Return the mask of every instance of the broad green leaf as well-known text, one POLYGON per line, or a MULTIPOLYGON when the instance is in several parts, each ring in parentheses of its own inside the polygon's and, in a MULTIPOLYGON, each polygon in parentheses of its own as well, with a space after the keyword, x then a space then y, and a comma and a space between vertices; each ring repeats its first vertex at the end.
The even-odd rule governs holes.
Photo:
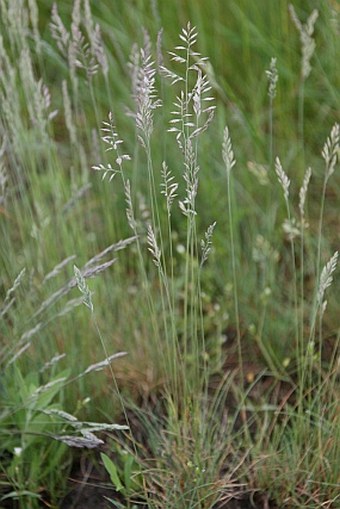
POLYGON ((103 453, 101 453, 101 458, 104 464, 106 471, 109 473, 111 481, 115 487, 118 492, 122 491, 124 490, 124 486, 123 486, 119 477, 117 467, 107 455, 103 453))

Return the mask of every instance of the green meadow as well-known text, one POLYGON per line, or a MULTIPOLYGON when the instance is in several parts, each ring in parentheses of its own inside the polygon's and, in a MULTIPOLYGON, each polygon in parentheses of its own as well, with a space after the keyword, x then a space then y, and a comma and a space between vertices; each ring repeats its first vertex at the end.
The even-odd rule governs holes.
POLYGON ((99 509, 103 508, 154 509, 335 509, 340 507, 339 320, 339 142, 340 81, 339 60, 340 9, 337 0, 213 0, 73 0, 0 0, 0 509, 99 509))

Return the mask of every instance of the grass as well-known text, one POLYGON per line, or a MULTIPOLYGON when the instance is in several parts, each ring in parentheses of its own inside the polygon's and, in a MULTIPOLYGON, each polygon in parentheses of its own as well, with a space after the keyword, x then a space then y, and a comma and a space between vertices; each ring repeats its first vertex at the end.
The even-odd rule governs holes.
POLYGON ((339 418, 337 414, 339 333, 336 293, 338 235, 337 228, 339 127, 336 121, 339 75, 336 69, 338 8, 335 2, 294 2, 295 12, 285 3, 215 2, 211 9, 203 2, 139 2, 132 10, 130 2, 118 2, 114 13, 109 2, 41 5, 32 0, 26 4, 5 1, 1 4, 0 77, 0 152, 1 304, 0 353, 1 442, 0 507, 59 507, 71 468, 80 456, 107 468, 113 493, 110 504, 117 507, 224 508, 233 498, 250 499, 259 507, 336 507, 339 501, 339 418), (315 6, 320 16, 308 19, 315 6))

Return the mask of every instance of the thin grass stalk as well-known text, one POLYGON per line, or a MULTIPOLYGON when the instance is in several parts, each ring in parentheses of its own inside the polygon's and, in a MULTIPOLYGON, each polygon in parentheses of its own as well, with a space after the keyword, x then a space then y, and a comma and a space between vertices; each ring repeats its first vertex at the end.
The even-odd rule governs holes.
POLYGON ((300 311, 301 315, 300 324, 300 340, 297 346, 297 359, 298 379, 301 380, 301 368, 302 360, 304 356, 303 348, 304 340, 304 314, 305 309, 304 300, 304 242, 304 224, 303 217, 301 217, 300 236, 300 311))
MULTIPOLYGON (((187 217, 186 226, 186 250, 185 273, 184 302, 184 358, 187 359, 188 353, 188 314, 189 292, 189 276, 192 260, 191 258, 192 254, 191 248, 192 228, 192 218, 190 213, 187 217)), ((186 78, 185 83, 186 93, 185 91, 186 96, 185 105, 186 103, 185 111, 185 115, 187 112, 187 96, 188 82, 187 84, 188 76, 188 71, 186 68, 186 78)), ((187 155, 186 153, 187 149, 185 140, 185 150, 184 159, 187 160, 187 155)), ((185 380, 185 387, 187 384, 187 380, 185 380)), ((184 124, 184 118, 183 121, 184 124)))
MULTIPOLYGON (((312 173, 311 168, 308 168, 305 175, 299 194, 300 223, 300 311, 301 315, 300 324, 300 341, 298 346, 297 344, 297 360, 298 380, 302 382, 302 378, 303 358, 305 357, 304 346, 304 324, 305 306, 304 301, 305 297, 304 292, 304 267, 305 229, 305 202, 309 183, 312 173)), ((302 391, 303 384, 301 383, 300 386, 302 391)), ((300 394, 301 398, 302 394, 300 394)))
POLYGON ((173 312, 174 314, 175 312, 175 299, 174 282, 175 284, 174 277, 174 268, 173 249, 172 228, 171 214, 168 211, 167 218, 168 239, 169 245, 170 269, 170 289, 171 301, 171 305, 173 312))
MULTIPOLYGON (((196 319, 195 328, 196 333, 195 344, 197 345, 196 352, 197 378, 198 383, 201 387, 196 389, 201 392, 203 388, 206 397, 207 396, 208 386, 208 380, 209 376, 206 355, 206 347, 204 325, 204 321, 201 284, 201 271, 200 268, 196 269, 195 279, 195 283, 194 283, 196 291, 196 304, 195 315, 196 319), (201 355, 203 359, 203 376, 201 380, 201 369, 200 365, 201 361, 201 355), (198 326, 200 329, 200 335, 198 335, 198 326)), ((195 220, 194 227, 194 249, 197 254, 196 257, 196 261, 199 266, 198 259, 199 248, 198 244, 197 225, 195 220)), ((195 156, 196 166, 198 163, 198 137, 195 138, 195 156)), ((196 131, 199 127, 199 119, 196 114, 196 131)))
MULTIPOLYGON (((199 270, 197 276, 197 286, 198 302, 199 310, 198 308, 199 316, 199 324, 201 332, 201 344, 203 360, 202 368, 203 374, 201 385, 203 389, 204 397, 207 398, 209 385, 208 386, 209 378, 208 360, 207 357, 206 346, 204 326, 204 319, 202 298, 201 275, 201 270, 199 270)), ((200 371, 198 371, 198 376, 200 379, 200 371)), ((197 359, 199 362, 199 354, 197 359)))
POLYGON ((302 79, 300 85, 299 89, 298 102, 298 130, 301 147, 302 163, 302 167, 306 166, 305 165, 305 151, 304 128, 304 90, 305 86, 304 83, 304 79, 302 79))
MULTIPOLYGON (((296 264, 295 255, 295 243, 293 237, 291 236, 289 241, 290 245, 292 263, 293 281, 293 295, 295 318, 295 342, 297 351, 299 350, 300 340, 300 326, 299 319, 298 296, 298 281, 296 264)), ((291 216, 289 204, 288 200, 286 200, 287 211, 287 215, 289 223, 291 223, 291 216)))
POLYGON ((273 99, 270 95, 269 102, 269 163, 271 169, 273 166, 273 99))
POLYGON ((192 391, 196 392, 197 390, 196 383, 199 382, 199 347, 198 340, 197 301, 198 297, 197 292, 197 285, 196 266, 197 260, 195 252, 195 246, 197 245, 196 224, 195 216, 192 219, 192 231, 190 247, 191 253, 190 287, 191 291, 190 302, 190 306, 191 314, 190 318, 191 328, 191 334, 193 366, 193 376, 194 378, 192 391))
POLYGON ((231 192, 230 171, 227 171, 227 189, 228 209, 229 231, 230 241, 231 259, 232 263, 233 285, 233 289, 234 305, 236 325, 238 355, 239 367, 240 371, 241 387, 245 386, 244 385, 244 372, 241 339, 240 321, 239 306, 238 289, 237 278, 236 259, 235 248, 232 214, 231 192))

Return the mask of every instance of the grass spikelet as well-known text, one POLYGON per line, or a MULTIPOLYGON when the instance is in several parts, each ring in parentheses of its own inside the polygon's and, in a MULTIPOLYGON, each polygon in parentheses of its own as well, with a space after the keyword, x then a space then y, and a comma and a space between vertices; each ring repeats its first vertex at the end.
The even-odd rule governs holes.
POLYGON ((111 163, 105 164, 107 165, 101 164, 92 166, 92 169, 96 171, 102 172, 102 180, 104 180, 108 174, 110 175, 109 180, 110 182, 119 172, 123 178, 123 165, 124 161, 128 161, 132 158, 127 154, 120 154, 119 146, 124 142, 119 137, 116 131, 113 121, 113 116, 112 112, 109 112, 108 117, 108 121, 104 121, 103 126, 101 130, 103 134, 102 139, 108 146, 105 151, 114 151, 116 155, 115 160, 116 168, 112 167, 111 163))
POLYGON ((7 172, 2 162, 0 160, 0 207, 5 205, 6 201, 7 191, 7 185, 8 179, 7 172))
POLYGON ((91 8, 89 0, 84 0, 84 13, 85 13, 84 17, 84 21, 86 29, 89 39, 91 39, 94 31, 94 23, 91 11, 91 8))
POLYGON ((213 222, 207 229, 205 233, 205 238, 201 240, 201 256, 200 267, 202 267, 206 261, 207 261, 211 251, 212 247, 212 239, 213 233, 217 222, 213 222))
POLYGON ((299 194, 299 206, 300 214, 303 221, 303 219, 305 214, 304 209, 305 211, 305 204, 307 193, 308 187, 312 173, 312 171, 310 167, 309 167, 306 172, 303 181, 303 183, 300 189, 299 194))
POLYGON ((69 256, 59 263, 47 274, 46 275, 43 280, 43 284, 50 279, 55 277, 60 274, 60 273, 62 270, 68 263, 76 258, 76 255, 71 255, 69 256))
POLYGON ((64 316, 69 313, 77 307, 81 305, 82 305, 83 301, 82 297, 78 297, 80 298, 76 298, 68 300, 66 304, 64 306, 54 317, 55 318, 64 316))
MULTIPOLYGON (((108 261, 95 266, 85 267, 84 268, 82 273, 84 278, 92 278, 99 274, 105 270, 113 265, 116 261, 116 259, 112 259, 108 261)), ((72 282, 73 286, 75 286, 76 285, 72 282)))
POLYGON ((59 362, 66 357, 66 354, 64 353, 60 354, 56 353, 53 357, 40 368, 39 372, 42 373, 52 368, 59 362))
POLYGON ((71 30, 72 34, 72 40, 70 46, 70 51, 69 55, 71 62, 71 66, 74 66, 85 71, 88 79, 90 80, 98 71, 99 66, 95 56, 93 53, 91 45, 88 43, 79 28, 72 24, 71 30))
POLYGON ((258 163, 254 161, 248 161, 247 163, 247 167, 250 173, 252 173, 257 180, 261 186, 266 186, 269 184, 268 171, 268 166, 258 163))
POLYGON ((133 205, 131 193, 131 188, 129 179, 127 179, 124 185, 125 198, 126 206, 126 216, 130 227, 133 231, 135 234, 137 231, 137 223, 135 218, 133 205))
POLYGON ((146 144, 150 138, 153 131, 153 111, 157 108, 161 106, 162 102, 157 97, 155 86, 155 76, 156 72, 151 54, 149 54, 145 48, 141 48, 139 53, 140 57, 140 63, 137 76, 135 100, 136 104, 136 108, 135 119, 137 128, 141 131, 141 136, 138 138, 146 149, 146 144))
POLYGON ((156 237, 151 225, 148 225, 147 232, 147 237, 148 249, 152 255, 153 259, 154 264, 155 263, 156 267, 160 268, 161 264, 161 251, 157 243, 156 237))
POLYGON ((278 72, 276 64, 277 59, 273 57, 271 60, 270 64, 269 69, 265 71, 266 73, 269 85, 268 88, 268 93, 269 97, 273 100, 275 98, 276 94, 276 90, 278 79, 278 72))
POLYGON ((174 200, 177 196, 178 183, 174 181, 174 177, 168 167, 165 161, 163 161, 161 171, 162 179, 161 188, 161 192, 166 198, 168 216, 172 215, 171 214, 171 208, 174 200))
POLYGON ((17 289, 21 284, 26 272, 26 268, 23 268, 15 279, 12 286, 6 293, 5 298, 2 305, 0 309, 0 317, 4 316, 8 311, 11 306, 13 305, 15 301, 15 297, 13 297, 17 289))
POLYGON ((324 145, 322 152, 322 156, 326 164, 326 181, 333 174, 339 155, 340 130, 339 124, 335 123, 331 131, 330 135, 327 139, 324 145))
POLYGON ((81 272, 75 264, 74 267, 74 272, 77 286, 79 290, 83 295, 83 302, 90 310, 92 314, 94 310, 94 309, 92 301, 92 294, 89 289, 84 277, 83 276, 81 272))
POLYGON ((59 15, 57 3, 53 3, 52 9, 50 26, 51 34, 53 38, 56 42, 58 48, 63 56, 66 58, 68 57, 68 53, 70 38, 70 34, 66 29, 59 15))
POLYGON ((199 167, 197 163, 196 155, 194 149, 193 144, 189 138, 186 143, 185 158, 184 164, 185 168, 183 176, 186 184, 186 195, 183 201, 180 201, 179 204, 181 210, 184 215, 188 217, 197 215, 196 208, 196 198, 198 190, 199 178, 198 180, 199 167))
POLYGON ((275 169, 278 179, 283 191, 284 197, 287 204, 288 202, 289 196, 289 192, 290 180, 287 175, 284 171, 281 164, 280 159, 276 156, 275 163, 275 169))
POLYGON ((77 139, 76 128, 73 121, 73 117, 72 112, 71 103, 67 88, 67 84, 66 80, 63 80, 62 83, 63 102, 65 117, 65 122, 68 132, 69 132, 70 140, 73 145, 77 145, 77 139))
POLYGON ((317 296, 318 304, 321 305, 323 301, 324 294, 327 288, 329 288, 333 281, 333 274, 337 266, 338 260, 338 252, 337 250, 324 267, 321 273, 320 280, 318 288, 317 296))
POLYGON ((78 437, 67 435, 53 435, 53 438, 65 444, 70 447, 85 448, 92 449, 104 444, 103 440, 99 439, 93 434, 86 437, 78 437))
POLYGON ((34 326, 34 327, 30 329, 25 331, 21 336, 19 342, 19 344, 21 344, 25 342, 29 342, 33 336, 37 334, 43 327, 43 323, 39 322, 39 323, 34 326))
POLYGON ((78 27, 80 26, 81 20, 81 0, 74 0, 73 4, 72 13, 72 24, 78 27))
POLYGON ((318 10, 314 9, 308 18, 305 24, 301 23, 292 4, 289 4, 289 11, 292 19, 296 27, 300 34, 301 48, 302 53, 301 70, 301 76, 303 81, 310 75, 311 69, 310 61, 313 55, 315 48, 315 42, 312 36, 314 32, 314 26, 319 14, 318 10))
POLYGON ((39 28, 39 13, 37 4, 36 0, 28 0, 28 4, 31 24, 32 24, 33 31, 33 35, 35 43, 36 50, 38 55, 40 55, 41 51, 41 40, 39 28))
POLYGON ((117 252, 124 249, 128 246, 135 242, 137 238, 136 236, 132 236, 114 243, 109 246, 86 262, 84 266, 83 270, 87 271, 91 267, 101 262, 104 257, 114 252, 117 252))
POLYGON ((223 142, 222 147, 222 153, 223 159, 228 176, 229 175, 233 167, 235 166, 236 162, 233 151, 231 139, 229 131, 229 128, 226 126, 224 130, 223 142))
POLYGON ((108 367, 111 362, 116 359, 124 356, 127 355, 127 352, 119 352, 114 354, 113 354, 104 360, 97 363, 91 365, 87 367, 85 371, 80 375, 78 376, 81 376, 94 372, 102 371, 104 368, 108 367))
POLYGON ((27 343, 19 349, 10 359, 5 366, 8 367, 16 362, 28 349, 31 345, 31 343, 27 343))
POLYGON ((92 50, 95 57, 98 63, 101 68, 102 72, 106 79, 107 79, 109 69, 108 62, 104 47, 102 38, 101 31, 99 24, 96 24, 91 38, 92 50))

